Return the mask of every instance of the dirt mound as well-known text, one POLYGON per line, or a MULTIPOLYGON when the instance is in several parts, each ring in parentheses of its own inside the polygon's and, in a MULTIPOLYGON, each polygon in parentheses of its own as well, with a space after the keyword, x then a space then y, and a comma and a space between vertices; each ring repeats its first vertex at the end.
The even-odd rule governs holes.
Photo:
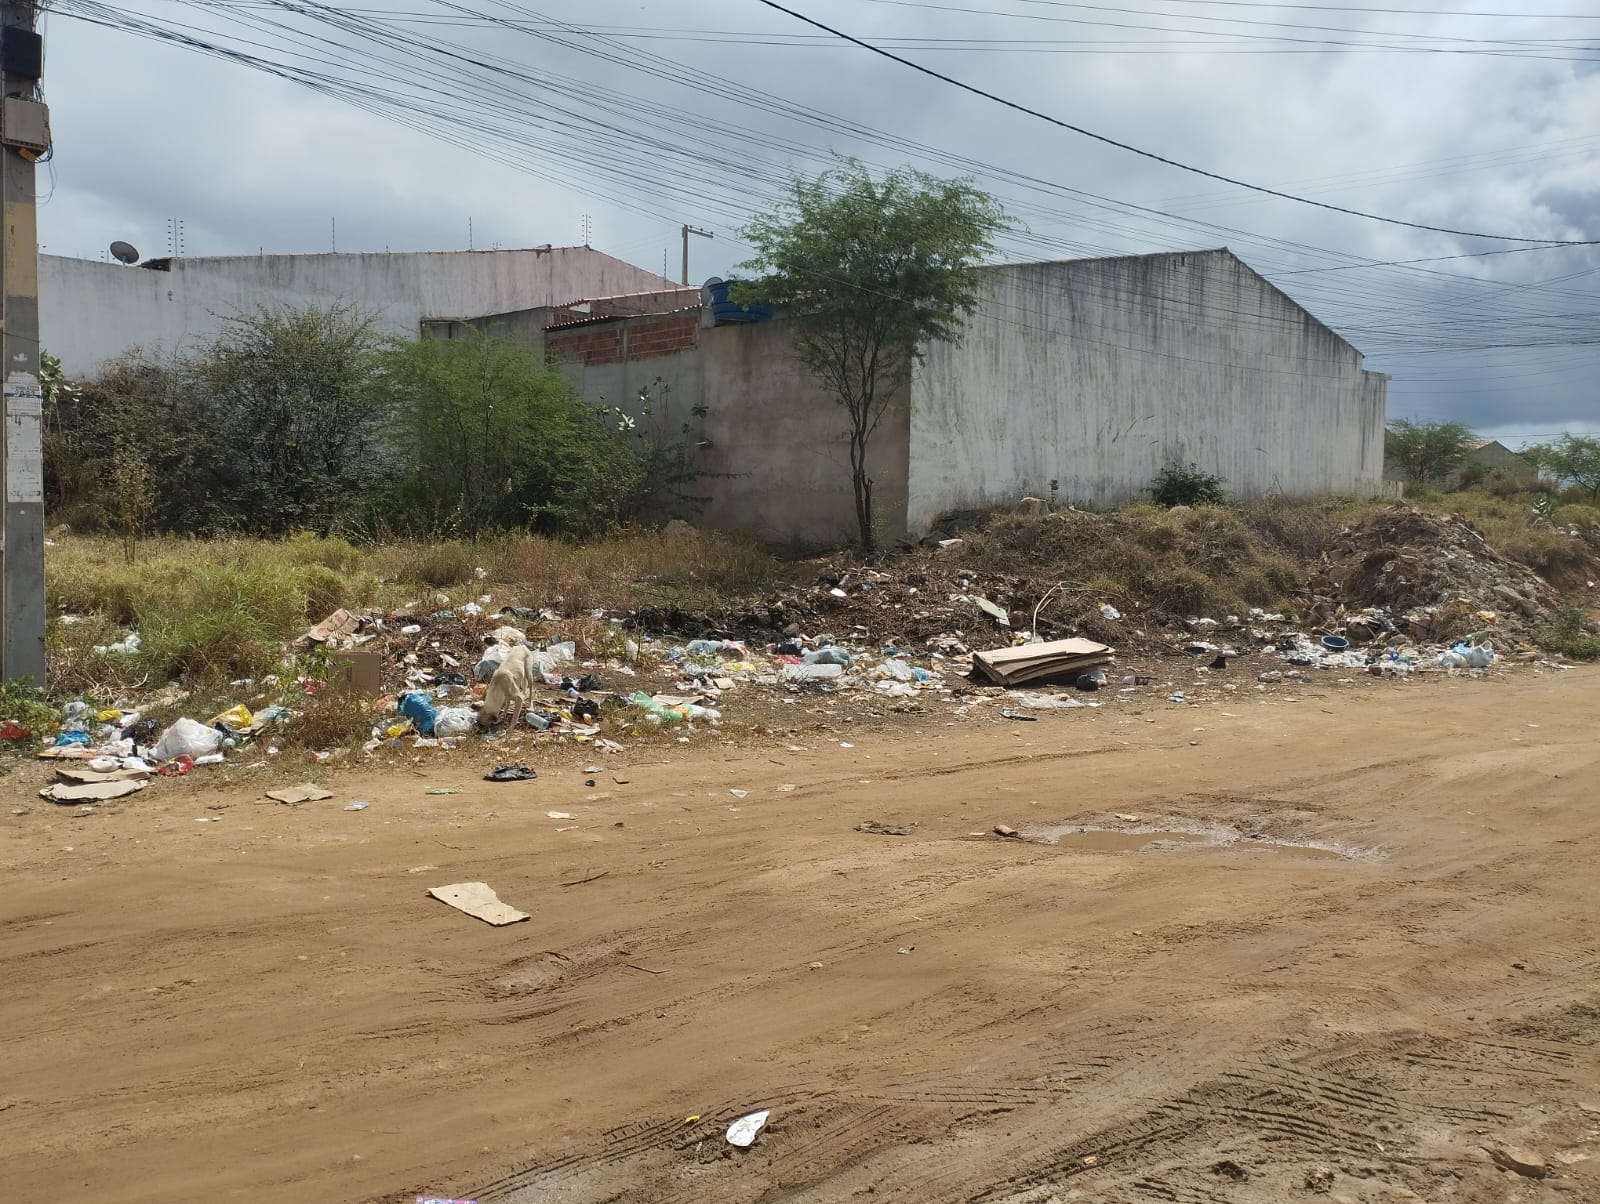
POLYGON ((1443 641, 1492 624, 1514 635, 1524 635, 1559 605, 1557 591, 1531 568, 1496 551, 1472 522, 1459 515, 1440 515, 1396 504, 1347 528, 1324 554, 1311 582, 1314 613, 1379 607, 1404 621, 1414 635, 1443 641))

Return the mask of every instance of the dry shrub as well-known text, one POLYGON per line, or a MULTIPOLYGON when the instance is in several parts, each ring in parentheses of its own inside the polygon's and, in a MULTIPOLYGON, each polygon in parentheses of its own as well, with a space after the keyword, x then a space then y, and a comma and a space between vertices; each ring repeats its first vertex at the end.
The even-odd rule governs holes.
POLYGON ((464 584, 476 578, 475 570, 481 566, 476 546, 459 541, 411 542, 388 545, 375 550, 372 559, 382 577, 407 585, 440 589, 464 584))
POLYGON ((1559 590, 1582 590, 1595 576, 1597 560, 1594 550, 1581 539, 1550 528, 1530 528, 1525 531, 1501 540, 1498 546, 1500 552, 1527 565, 1559 590))
MULTIPOLYGON (((1069 583, 1094 600, 1149 607, 1159 616, 1179 618, 1235 612, 1250 605, 1278 605, 1304 588, 1308 568, 1285 551, 1263 540, 1235 507, 1209 506, 1174 512, 1145 504, 1110 513, 1068 512, 1034 516, 1013 513, 994 516, 982 534, 968 540, 969 561, 975 569, 1069 583)), ((1092 623, 1086 610, 1080 628, 1092 623)))
POLYGON ((375 712, 373 703, 347 687, 328 684, 307 698, 283 727, 283 741, 290 746, 315 750, 359 747, 371 738, 375 712))

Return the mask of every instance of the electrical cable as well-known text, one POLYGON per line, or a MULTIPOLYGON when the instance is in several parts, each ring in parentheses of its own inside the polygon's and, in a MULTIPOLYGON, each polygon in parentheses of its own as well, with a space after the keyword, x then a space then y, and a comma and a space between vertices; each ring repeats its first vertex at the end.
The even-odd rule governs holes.
POLYGON ((1600 245, 1600 240, 1564 240, 1493 234, 1455 229, 1378 215, 1258 185, 1187 164, 1054 117, 922 65, 816 20, 772 0, 756 0, 756 2, 822 30, 864 49, 930 77, 1013 110, 1108 145, 1175 168, 1249 190, 1347 215, 1413 229, 1487 240, 1574 246, 1600 245))

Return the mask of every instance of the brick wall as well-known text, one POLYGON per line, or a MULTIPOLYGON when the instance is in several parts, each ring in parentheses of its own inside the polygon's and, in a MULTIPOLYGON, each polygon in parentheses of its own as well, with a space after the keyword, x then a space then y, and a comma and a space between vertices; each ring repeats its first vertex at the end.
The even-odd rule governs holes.
POLYGON ((591 366, 654 358, 692 348, 696 345, 700 323, 700 312, 695 310, 679 314, 659 315, 575 327, 569 330, 556 329, 546 332, 546 350, 552 359, 574 361, 591 366))

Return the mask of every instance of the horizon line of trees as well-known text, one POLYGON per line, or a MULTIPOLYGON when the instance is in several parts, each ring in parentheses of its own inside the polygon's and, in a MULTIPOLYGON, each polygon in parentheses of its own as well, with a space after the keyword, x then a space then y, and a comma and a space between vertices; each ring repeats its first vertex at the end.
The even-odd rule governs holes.
MULTIPOLYGON (((1469 425, 1458 422, 1417 422, 1398 418, 1386 425, 1386 458, 1397 464, 1411 484, 1442 486, 1454 480, 1466 484, 1480 483, 1494 474, 1494 467, 1471 462, 1478 437, 1469 425)), ((1515 452, 1534 470, 1535 478, 1569 490, 1581 491, 1589 502, 1600 502, 1600 438, 1567 432, 1546 443, 1529 444, 1515 452)))

